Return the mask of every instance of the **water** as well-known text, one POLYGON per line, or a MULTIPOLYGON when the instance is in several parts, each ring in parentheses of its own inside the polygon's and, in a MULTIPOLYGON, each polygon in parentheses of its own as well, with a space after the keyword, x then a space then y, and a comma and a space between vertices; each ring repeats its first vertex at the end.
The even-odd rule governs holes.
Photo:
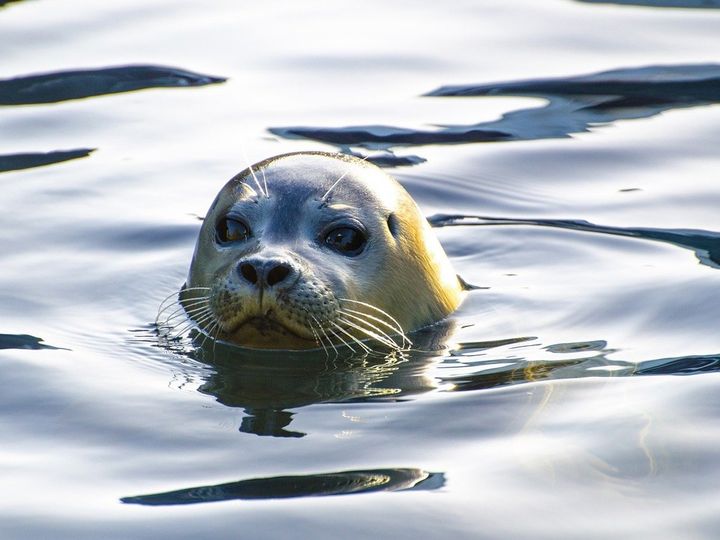
POLYGON ((438 3, 323 2, 243 4, 219 0, 196 5, 176 0, 111 4, 79 0, 0 2, 0 105, 2 216, 0 230, 0 415, 2 486, 0 537, 13 539, 271 538, 449 538, 716 538, 718 529, 720 310, 719 262, 720 20, 717 2, 527 0, 438 3), (220 186, 247 164, 284 151, 338 149, 372 157, 407 187, 431 221, 460 275, 478 287, 448 323, 415 339, 446 344, 441 352, 412 355, 407 361, 324 361, 216 350, 204 356, 163 346, 151 330, 161 300, 184 282, 200 220, 220 186))

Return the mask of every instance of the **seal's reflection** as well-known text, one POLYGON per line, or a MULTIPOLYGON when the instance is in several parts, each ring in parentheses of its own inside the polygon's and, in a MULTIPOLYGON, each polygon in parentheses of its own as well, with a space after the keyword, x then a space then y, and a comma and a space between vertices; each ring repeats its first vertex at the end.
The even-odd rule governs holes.
POLYGON ((383 400, 400 400, 409 395, 430 391, 436 387, 436 380, 429 375, 430 368, 440 357, 453 329, 452 320, 413 333, 413 350, 399 352, 391 351, 371 355, 354 353, 348 350, 338 349, 338 354, 320 351, 264 351, 243 349, 220 342, 203 341, 201 336, 195 336, 194 341, 197 348, 188 355, 215 370, 198 389, 201 393, 213 396, 218 402, 230 407, 242 408, 247 415, 242 421, 239 431, 262 436, 285 437, 301 437, 306 434, 288 429, 294 414, 291 409, 324 402, 383 400))

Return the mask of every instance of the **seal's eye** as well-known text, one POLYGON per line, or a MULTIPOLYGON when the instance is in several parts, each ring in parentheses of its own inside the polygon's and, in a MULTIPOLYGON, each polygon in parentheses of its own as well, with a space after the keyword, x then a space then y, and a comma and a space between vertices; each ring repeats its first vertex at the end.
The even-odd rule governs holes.
POLYGON ((334 250, 346 256, 355 256, 361 253, 366 243, 366 238, 363 232, 355 228, 349 227, 338 227, 330 231, 325 238, 325 244, 334 250))
POLYGON ((228 217, 224 217, 216 225, 216 232, 217 240, 221 243, 225 243, 243 241, 249 238, 250 234, 249 228, 241 221, 228 217))

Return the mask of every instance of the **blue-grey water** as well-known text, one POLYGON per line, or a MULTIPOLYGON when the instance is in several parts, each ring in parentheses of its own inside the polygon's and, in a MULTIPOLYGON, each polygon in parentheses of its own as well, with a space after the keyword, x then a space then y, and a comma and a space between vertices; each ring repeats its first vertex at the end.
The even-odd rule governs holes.
POLYGON ((500 0, 437 2, 235 2, 29 0, 0 3, 0 487, 0 539, 380 538, 717 538, 720 533, 720 67, 720 3, 707 0, 500 0), (389 359, 333 359, 194 348, 187 339, 174 345, 157 337, 153 325, 160 302, 183 284, 202 216, 222 184, 252 161, 297 150, 335 150, 368 157, 404 183, 433 225, 461 277, 477 287, 447 323, 414 338, 441 348, 389 359))

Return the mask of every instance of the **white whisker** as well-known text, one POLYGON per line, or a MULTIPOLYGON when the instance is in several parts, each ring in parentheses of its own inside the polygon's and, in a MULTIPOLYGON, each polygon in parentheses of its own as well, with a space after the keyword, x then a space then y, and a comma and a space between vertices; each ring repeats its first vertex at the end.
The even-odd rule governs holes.
POLYGON ((366 319, 370 319, 379 323, 397 332, 403 340, 403 347, 406 343, 410 347, 412 344, 401 329, 398 333, 398 329, 382 320, 369 314, 348 308, 343 308, 337 311, 343 315, 354 319, 361 322, 394 343, 396 343, 388 333, 370 322, 366 319), (364 317, 359 317, 358 315, 362 315, 364 317))
POLYGON ((245 152, 244 148, 240 147, 243 154, 243 157, 248 164, 248 168, 255 183, 260 191, 261 194, 267 198, 267 193, 264 192, 262 186, 258 180, 253 168, 249 161, 245 152))
POLYGON ((202 340, 200 344, 200 348, 203 348, 208 337, 211 337, 210 333, 217 327, 219 328, 219 323, 215 320, 208 328, 207 330, 201 330, 201 332, 203 336, 202 340))
POLYGON ((393 349, 400 349, 401 347, 395 342, 386 335, 377 333, 372 331, 344 318, 340 318, 339 321, 344 323, 351 327, 356 329, 364 334, 393 349))
POLYGON ((336 359, 339 354, 339 353, 332 341, 327 334, 324 328, 316 318, 308 312, 308 313, 318 326, 319 329, 323 334, 328 341, 328 342, 333 349, 336 355, 336 359))
POLYGON ((261 168, 260 171, 262 173, 263 181, 265 192, 266 197, 269 198, 269 193, 268 189, 266 176, 264 168, 261 168))
POLYGON ((356 300, 345 298, 339 298, 339 300, 359 304, 374 310, 380 313, 386 317, 396 325, 395 329, 403 338, 410 346, 412 343, 406 335, 398 321, 386 312, 383 310, 371 304, 356 300))
POLYGON ((213 357, 215 357, 216 343, 217 345, 218 340, 218 336, 220 331, 220 327, 219 323, 215 323, 216 326, 214 335, 212 336, 213 342, 213 357))
POLYGON ((344 339, 331 329, 328 329, 333 335, 341 341, 344 345, 348 347, 351 351, 356 352, 354 348, 346 341, 344 339))
POLYGON ((313 334, 317 343, 322 347, 326 355, 326 358, 329 358, 329 353, 326 347, 321 339, 319 335, 314 329, 312 325, 312 324, 307 325, 313 334))
MULTIPOLYGON (((371 348, 354 336, 341 326, 334 322, 330 323, 337 328, 346 335, 353 341, 367 352, 369 353, 373 352, 371 348)), ((354 352, 354 349, 348 345, 354 352)))
MULTIPOLYGON (((339 184, 341 180, 342 180, 353 170, 349 167, 348 170, 339 177, 331 186, 320 199, 321 203, 327 203, 327 198, 332 190, 339 184)), ((366 161, 370 157, 369 153, 368 155, 361 159, 360 161, 366 161)))
POLYGON ((174 337, 175 339, 186 332, 191 328, 195 327, 197 328, 201 328, 203 324, 213 319, 213 314, 208 312, 203 317, 195 319, 188 319, 187 322, 181 324, 177 326, 173 329, 175 332, 174 337))
MULTIPOLYGON (((173 319, 181 316, 187 319, 186 315, 192 315, 195 311, 199 311, 207 309, 205 306, 197 308, 193 310, 188 310, 181 306, 168 315, 163 318, 164 324, 167 324, 173 319)), ((156 319, 156 324, 158 324, 160 319, 159 316, 156 319)), ((170 305, 165 309, 169 309, 175 305, 170 305)))

